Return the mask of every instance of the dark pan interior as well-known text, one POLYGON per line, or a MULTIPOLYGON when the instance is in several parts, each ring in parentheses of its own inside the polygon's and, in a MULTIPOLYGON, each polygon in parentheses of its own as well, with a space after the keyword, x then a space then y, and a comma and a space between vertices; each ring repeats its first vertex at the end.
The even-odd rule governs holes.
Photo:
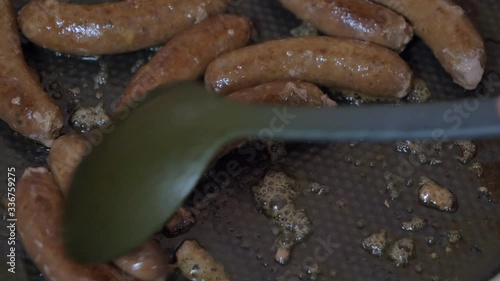
MULTIPOLYGON (((413 156, 398 152, 394 144, 378 144, 362 142, 319 144, 288 144, 288 155, 272 165, 262 148, 249 146, 244 154, 233 153, 223 158, 201 182, 195 194, 186 203, 195 213, 197 222, 189 232, 176 238, 159 237, 166 251, 171 253, 179 243, 188 238, 195 238, 223 263, 232 281, 275 280, 280 276, 288 280, 309 280, 305 266, 317 261, 321 272, 317 280, 487 280, 500 271, 500 206, 484 198, 478 198, 477 188, 486 184, 468 171, 469 165, 463 165, 454 158, 461 152, 450 144, 444 144, 441 157, 443 164, 434 166, 415 164, 413 156), (274 238, 270 221, 257 210, 249 189, 268 169, 282 170, 302 180, 318 182, 327 186, 330 191, 327 195, 316 195, 301 189, 298 205, 306 210, 313 223, 313 234, 295 248, 290 265, 281 266, 274 262, 272 249, 274 238), (378 258, 361 249, 361 238, 385 228, 391 240, 412 236, 415 242, 415 256, 406 267, 398 268, 385 258, 378 258), (451 189, 458 197, 458 211, 452 214, 444 213, 421 206, 417 201, 418 181, 423 174, 451 189), (385 176, 388 172, 400 176, 408 186, 402 187, 399 199, 391 200, 386 191, 385 176), (429 221, 423 230, 412 232, 402 230, 401 223, 416 215, 429 221), (228 161, 237 162, 242 171, 222 184, 228 161), (458 244, 448 244, 446 235, 449 230, 460 230, 462 239, 458 244), (435 243, 427 246, 428 237, 434 237, 435 243), (199 198, 207 198, 203 207, 199 206, 199 198), (435 252, 437 259, 430 257, 435 252)), ((37 72, 47 92, 57 99, 58 104, 68 117, 79 106, 95 106, 102 100, 107 110, 132 77, 134 66, 146 61, 153 54, 154 50, 84 60, 54 53, 37 47, 24 40, 23 48, 28 62, 37 72), (107 83, 96 86, 95 79, 99 72, 108 74, 107 83), (75 86, 80 88, 79 94, 74 93, 75 86)), ((421 40, 415 39, 402 55, 420 77, 428 83, 432 93, 432 100, 457 100, 486 94, 500 96, 500 2, 495 0, 462 0, 458 3, 464 7, 486 41, 488 60, 484 81, 477 91, 465 91, 453 83, 421 40)), ((300 24, 294 16, 282 9, 277 0, 235 0, 231 8, 231 12, 248 16, 254 21, 258 34, 254 41, 262 41, 289 36, 290 29, 300 24)), ((7 167, 16 167, 18 177, 27 166, 46 165, 47 150, 28 141, 11 131, 4 123, 0 122, 0 182, 6 183, 7 167)), ((479 150, 473 162, 480 161, 495 175, 500 160, 500 140, 474 140, 479 150)), ((0 280, 44 280, 18 244, 17 273, 4 275, 7 269, 1 271, 0 280)), ((0 270, 4 267, 8 244, 0 243, 0 270)), ((5 220, 0 220, 0 240, 5 242, 8 234, 5 220)), ((499 196, 500 183, 489 185, 495 199, 499 196)), ((28 1, 14 1, 17 9, 28 1)), ((6 185, 1 185, 0 195, 6 194, 6 185)), ((85 3, 96 3, 101 1, 74 1, 85 3)), ((68 125, 63 132, 72 132, 68 125)))

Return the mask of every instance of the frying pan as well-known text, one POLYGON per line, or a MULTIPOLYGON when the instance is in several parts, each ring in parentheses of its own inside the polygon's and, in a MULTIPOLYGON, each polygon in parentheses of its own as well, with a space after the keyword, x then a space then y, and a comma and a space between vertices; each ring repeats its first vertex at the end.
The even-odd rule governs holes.
MULTIPOLYGON (((222 263, 233 280, 275 280, 280 276, 286 276, 285 280, 308 280, 307 266, 316 261, 321 271, 319 280, 488 280, 500 271, 500 206, 477 195, 477 188, 485 184, 484 179, 477 179, 468 170, 469 166, 460 163, 454 158, 461 153, 456 147, 446 142, 438 155, 443 162, 436 166, 415 164, 411 155, 398 152, 394 143, 369 143, 355 140, 351 142, 318 144, 292 143, 287 145, 288 154, 275 163, 271 163, 261 146, 253 147, 255 155, 232 153, 220 160, 200 182, 199 187, 185 203, 195 213, 197 222, 189 232, 174 238, 157 235, 168 255, 185 239, 195 238, 222 263), (269 169, 283 170, 301 180, 318 182, 326 186, 329 191, 327 195, 318 195, 302 190, 297 204, 306 210, 313 223, 313 234, 295 249, 289 266, 281 266, 273 262, 273 226, 266 217, 257 210, 249 189, 269 169), (416 244, 415 256, 406 267, 398 268, 386 259, 372 256, 360 247, 363 237, 385 228, 393 240, 411 236, 416 244), (419 205, 417 201, 418 180, 424 174, 453 191, 458 199, 458 210, 455 214, 442 213, 419 205), (400 176, 405 180, 398 199, 392 201, 386 191, 387 183, 384 176, 389 173, 400 176), (401 224, 414 216, 422 217, 429 222, 425 228, 415 233, 401 229, 401 224), (235 161, 240 165, 242 172, 220 185, 217 176, 223 174, 227 161, 235 161), (459 230, 463 239, 457 244, 449 244, 446 234, 452 230, 459 230), (314 255, 315 249, 322 247, 329 249, 327 259, 319 259, 314 255), (215 182, 220 188, 216 190, 204 188, 215 182), (428 245, 428 241, 432 236, 434 242, 428 245), (433 252, 440 258, 432 259, 433 252)), ((44 50, 24 41, 23 47, 29 64, 38 72, 45 88, 56 100, 68 118, 79 106, 94 106, 103 101, 107 111, 133 75, 132 70, 149 58, 155 50, 148 50, 121 55, 82 59, 63 55, 44 50), (104 85, 97 84, 94 79, 104 73, 109 77, 104 85)), ((416 38, 402 55, 420 77, 427 82, 432 93, 431 102, 442 100, 455 100, 458 104, 465 98, 486 93, 492 96, 500 96, 500 56, 500 2, 494 0, 468 1, 457 1, 466 11, 485 39, 488 57, 485 78, 478 91, 465 91, 454 84, 422 41, 416 38)), ((231 12, 248 16, 253 20, 258 31, 253 41, 258 42, 289 36, 289 30, 301 24, 294 16, 280 7, 276 0, 238 0, 231 6, 231 12)), ((15 167, 18 172, 29 166, 46 165, 47 150, 22 138, 0 122, 0 182, 6 182, 7 167, 15 167)), ((6 273, 4 260, 7 253, 7 236, 6 221, 0 220, 0 280, 44 280, 24 252, 21 245, 17 244, 17 274, 6 273)), ((474 160, 483 163, 494 176, 500 157, 500 140, 477 140, 478 152, 474 160)), ((494 194, 498 194, 499 185, 494 178, 488 187, 494 194)), ((354 102, 333 96, 343 106, 356 106, 354 102)), ((30 1, 14 1, 17 9, 30 1)), ((0 194, 6 193, 6 185, 1 185, 0 194)), ((66 125, 64 134, 74 130, 66 125)), ((81 3, 98 3, 94 1, 73 1, 81 3)))

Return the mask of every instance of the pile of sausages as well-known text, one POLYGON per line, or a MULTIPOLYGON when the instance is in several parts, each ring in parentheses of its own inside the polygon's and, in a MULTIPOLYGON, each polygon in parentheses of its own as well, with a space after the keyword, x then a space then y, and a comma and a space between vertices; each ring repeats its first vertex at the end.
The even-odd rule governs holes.
MULTIPOLYGON (((26 171, 18 187, 20 236, 29 255, 49 280, 122 280, 126 276, 142 280, 165 280, 172 268, 156 242, 150 241, 135 251, 108 264, 98 265, 81 265, 65 257, 61 231, 61 217, 65 195, 70 187, 72 175, 91 144, 76 136, 58 137, 64 122, 60 110, 43 90, 36 76, 24 61, 17 28, 33 43, 50 50, 79 56, 119 54, 164 44, 154 57, 137 72, 115 105, 114 113, 117 117, 142 101, 149 91, 162 84, 170 84, 205 77, 206 88, 235 102, 281 104, 318 107, 337 105, 319 87, 323 86, 341 90, 353 91, 376 98, 404 98, 412 87, 414 76, 409 66, 399 55, 416 34, 426 42, 454 81, 466 89, 475 89, 481 81, 486 60, 483 40, 459 6, 447 0, 279 0, 284 7, 325 34, 321 36, 308 36, 275 40, 249 46, 253 27, 248 18, 224 13, 231 0, 130 0, 93 5, 68 4, 54 0, 34 0, 23 8, 16 17, 10 0, 0 0, 0 30, 5 39, 0 41, 0 116, 13 130, 52 149, 49 158, 50 171, 44 168, 31 168, 26 171)), ((205 280, 227 280, 225 276, 196 276, 205 280)), ((197 244, 188 243, 189 249, 197 244)), ((212 258, 202 258, 214 263, 212 258)))

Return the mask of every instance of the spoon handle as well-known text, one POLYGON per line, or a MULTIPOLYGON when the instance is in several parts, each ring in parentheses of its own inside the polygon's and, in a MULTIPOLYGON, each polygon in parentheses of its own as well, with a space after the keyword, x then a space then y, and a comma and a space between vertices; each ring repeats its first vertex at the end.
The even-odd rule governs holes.
POLYGON ((373 141, 384 141, 408 139, 430 139, 442 141, 453 139, 463 139, 496 137, 500 136, 500 98, 481 100, 473 99, 450 102, 439 102, 431 104, 420 104, 376 106, 326 108, 270 107, 249 107, 242 111, 245 115, 257 116, 251 120, 244 118, 240 119, 244 123, 245 132, 253 134, 257 133, 260 139, 270 138, 291 140, 324 141, 368 140, 373 141), (244 112, 249 110, 254 112, 244 112))

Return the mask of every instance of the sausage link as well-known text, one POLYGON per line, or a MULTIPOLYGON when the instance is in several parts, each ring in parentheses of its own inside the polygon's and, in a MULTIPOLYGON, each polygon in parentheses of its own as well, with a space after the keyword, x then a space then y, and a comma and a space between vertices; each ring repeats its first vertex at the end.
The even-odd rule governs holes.
POLYGON ((328 37, 324 36, 320 37, 310 37, 290 38, 279 40, 270 41, 236 50, 222 55, 209 65, 205 77, 207 88, 221 94, 231 93, 239 89, 250 87, 276 80, 302 80, 325 86, 341 89, 351 90, 375 97, 394 97, 401 98, 407 95, 411 85, 413 75, 408 65, 394 52, 384 47, 355 40, 328 37))
POLYGON ((4 35, 0 43, 0 118, 8 124, 11 128, 24 136, 47 146, 50 146, 55 138, 58 134, 63 125, 63 118, 59 109, 47 94, 43 90, 37 78, 25 62, 21 48, 17 26, 13 8, 10 0, 0 0, 0 33, 4 35))
POLYGON ((19 14, 19 21, 22 32, 31 41, 45 48, 64 53, 79 55, 98 55, 124 53, 162 44, 175 34, 195 23, 202 21, 209 16, 222 12, 228 6, 229 0, 130 0, 90 5, 69 4, 54 0, 34 0, 23 8, 19 14))
POLYGON ((352 38, 374 43, 393 49, 394 51, 401 52, 413 37, 413 28, 403 17, 384 7, 365 0, 280 0, 283 6, 294 13, 303 20, 309 23, 326 34, 338 37, 352 38))
POLYGON ((251 22, 245 18, 233 15, 223 15, 209 19, 201 24, 198 24, 179 34, 170 41, 144 66, 140 69, 132 80, 119 100, 116 111, 120 111, 126 106, 132 106, 134 102, 142 100, 147 92, 160 85, 196 79, 203 75, 207 67, 216 57, 222 53, 245 46, 249 42, 252 28, 251 22))
POLYGON ((63 241, 62 230, 63 198, 51 173, 46 168, 28 168, 18 184, 16 192, 18 228, 21 240, 27 252, 38 268, 49 281, 78 281, 82 280, 95 281, 120 281, 121 277, 117 271, 107 264, 81 264, 71 260, 65 253, 63 241))
POLYGON ((73 135, 66 135, 60 137, 55 140, 50 150, 48 158, 48 164, 60 189, 64 196, 68 194, 72 179, 75 171, 83 159, 83 157, 89 154, 92 147, 90 143, 81 137, 73 135))
POLYGON ((311 106, 315 107, 332 106, 337 106, 336 102, 332 100, 315 85, 309 82, 295 81, 276 81, 254 87, 240 90, 227 96, 228 99, 234 101, 244 103, 280 104, 294 106, 311 106))
POLYGON ((164 280, 173 272, 173 268, 169 266, 167 258, 160 248, 159 243, 151 239, 143 244, 135 250, 115 260, 114 259, 114 264, 123 271, 141 280, 149 281, 164 280))
POLYGON ((454 82, 466 89, 475 89, 481 81, 484 71, 486 60, 486 55, 483 40, 471 22, 467 17, 463 9, 449 0, 372 0, 389 8, 390 8, 406 17, 414 26, 416 34, 424 40, 429 47, 433 50, 434 54, 448 73, 452 76, 454 82))

